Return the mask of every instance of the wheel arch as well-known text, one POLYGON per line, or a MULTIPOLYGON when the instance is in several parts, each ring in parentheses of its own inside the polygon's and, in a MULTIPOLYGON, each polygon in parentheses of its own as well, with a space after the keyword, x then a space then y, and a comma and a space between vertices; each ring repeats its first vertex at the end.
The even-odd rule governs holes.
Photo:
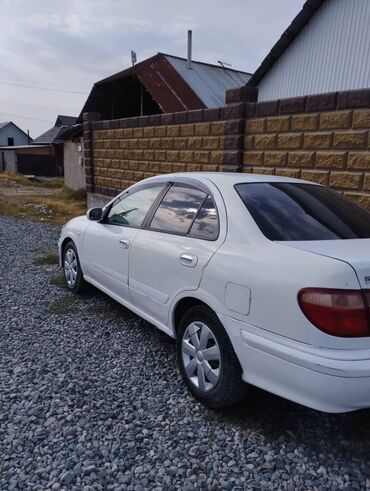
POLYGON ((73 242, 75 246, 76 247, 77 247, 75 242, 73 238, 69 236, 68 236, 64 238, 61 244, 61 255, 63 256, 64 251, 66 246, 68 242, 73 242))
POLYGON ((185 313, 187 311, 194 306, 201 305, 206 307, 212 311, 216 313, 214 308, 205 301, 195 296, 188 295, 179 299, 175 304, 172 310, 172 329, 175 337, 177 332, 180 321, 182 317, 185 313))
MULTIPOLYGON (((67 244, 70 242, 72 242, 77 251, 78 256, 79 254, 78 242, 72 233, 69 233, 66 237, 65 236, 60 244, 60 266, 62 266, 63 259, 63 255, 67 244)), ((80 266, 82 270, 81 260, 79 257, 80 265, 80 266)))

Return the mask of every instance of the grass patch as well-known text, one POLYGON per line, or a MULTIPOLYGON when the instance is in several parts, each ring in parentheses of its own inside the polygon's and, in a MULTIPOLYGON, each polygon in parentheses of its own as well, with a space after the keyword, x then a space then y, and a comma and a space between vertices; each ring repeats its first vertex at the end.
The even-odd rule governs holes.
POLYGON ((36 177, 34 179, 25 177, 25 176, 18 174, 4 173, 0 173, 0 187, 10 187, 33 186, 37 186, 47 188, 59 188, 63 187, 64 183, 64 179, 61 177, 52 178, 48 179, 36 177))
POLYGON ((77 201, 85 201, 86 199, 86 191, 83 189, 73 190, 65 186, 63 186, 56 194, 55 196, 60 199, 63 199, 77 201))
POLYGON ((44 250, 42 255, 32 261, 34 265, 53 265, 58 264, 59 258, 58 254, 56 253, 57 252, 44 250))
MULTIPOLYGON (((39 211, 38 215, 40 215, 40 210, 37 210, 37 204, 45 208, 49 212, 44 214, 44 221, 52 222, 61 224, 76 216, 82 215, 86 213, 86 194, 85 190, 74 191, 65 187, 63 187, 54 194, 56 195, 46 196, 35 196, 26 200, 31 204, 36 205, 35 210, 37 216, 37 211, 39 211)), ((33 213, 33 218, 35 218, 35 213, 33 213)))
POLYGON ((28 195, 4 196, 0 195, 0 215, 22 218, 28 219, 32 221, 43 221, 49 223, 62 224, 74 217, 82 215, 86 213, 87 206, 86 201, 86 194, 85 190, 79 190, 75 191, 63 186, 55 194, 46 196, 40 195, 28 195))
POLYGON ((5 198, 0 195, 0 215, 7 216, 16 217, 20 216, 23 211, 23 207, 17 200, 9 199, 5 198))
POLYGON ((52 276, 50 280, 50 284, 51 284, 60 288, 65 288, 65 286, 62 275, 60 274, 52 276))
MULTIPOLYGON (((116 302, 95 289, 91 286, 91 290, 83 295, 70 294, 65 297, 57 299, 51 302, 45 312, 48 314, 65 315, 69 315, 98 314, 102 315, 107 319, 115 321, 116 320, 122 321, 131 318, 134 314, 116 302)), ((60 275, 55 275, 50 279, 50 283, 61 288, 65 288, 63 280, 60 275)))
POLYGON ((71 295, 67 297, 61 298, 50 303, 49 306, 45 313, 61 315, 73 313, 76 313, 76 309, 78 308, 79 299, 71 295))
POLYGON ((108 300, 101 304, 96 304, 89 307, 89 312, 93 312, 95 314, 101 314, 108 318, 113 320, 122 319, 125 317, 125 309, 117 302, 108 300))

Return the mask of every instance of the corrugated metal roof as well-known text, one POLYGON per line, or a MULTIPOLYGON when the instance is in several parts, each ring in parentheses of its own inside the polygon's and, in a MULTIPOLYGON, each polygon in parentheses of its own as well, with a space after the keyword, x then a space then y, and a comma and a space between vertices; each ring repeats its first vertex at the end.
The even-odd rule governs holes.
MULTIPOLYGON (((81 122, 83 112, 100 112, 105 119, 110 119, 114 96, 111 84, 123 84, 124 80, 139 80, 162 111, 166 113, 195 109, 221 107, 225 104, 225 90, 244 86, 251 76, 249 73, 196 61, 192 61, 192 69, 186 68, 186 59, 162 53, 157 54, 133 66, 95 83, 77 121, 81 122)), ((128 98, 131 103, 135 95, 129 90, 125 93, 122 89, 122 97, 128 98)), ((115 117, 127 117, 140 114, 127 114, 123 113, 115 117)), ((138 101, 137 108, 141 107, 138 101)))
POLYGON ((218 66, 195 61, 192 60, 191 69, 187 68, 187 63, 186 59, 166 54, 164 56, 207 107, 222 107, 225 103, 225 94, 226 90, 240 87, 246 84, 250 78, 252 74, 218 66))
POLYGON ((150 64, 145 66, 144 69, 138 70, 137 75, 147 90, 157 102, 163 111, 167 113, 172 112, 188 110, 199 109, 207 107, 202 100, 188 84, 164 55, 161 55, 152 60, 150 64))

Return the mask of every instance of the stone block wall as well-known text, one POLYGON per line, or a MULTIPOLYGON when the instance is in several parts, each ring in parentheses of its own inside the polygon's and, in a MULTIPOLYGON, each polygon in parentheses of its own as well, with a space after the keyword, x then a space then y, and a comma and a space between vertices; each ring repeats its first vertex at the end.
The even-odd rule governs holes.
POLYGON ((87 192, 107 196, 113 196, 123 189, 140 180, 154 175, 175 172, 191 172, 201 171, 205 172, 234 171, 240 169, 243 156, 242 149, 244 129, 244 120, 241 113, 244 108, 243 103, 230 104, 224 108, 206 109, 167 114, 101 121, 96 113, 84 113, 84 138, 86 181, 87 192))
POLYGON ((218 172, 223 161, 224 122, 220 121, 193 123, 101 130, 94 131, 93 140, 94 164, 94 177, 96 192, 100 192, 105 188, 123 189, 140 180, 154 175, 175 172, 197 171, 218 172))
POLYGON ((256 101, 256 90, 243 87, 226 92, 226 107, 167 114, 129 118, 118 120, 100 121, 97 113, 84 114, 84 147, 87 191, 108 197, 116 195, 119 191, 144 178, 164 173, 198 171, 213 171, 248 172, 296 177, 327 185, 343 193, 370 210, 370 89, 323 94, 262 102, 256 101))
POLYGON ((310 97, 289 99, 267 103, 248 104, 251 117, 247 118, 245 126, 243 171, 247 172, 295 177, 317 182, 332 187, 370 210, 370 110, 366 100, 356 100, 352 97, 344 99, 340 94, 330 94, 331 105, 328 104, 328 94, 315 96, 314 102, 310 97), (286 102, 291 102, 287 108, 286 102))

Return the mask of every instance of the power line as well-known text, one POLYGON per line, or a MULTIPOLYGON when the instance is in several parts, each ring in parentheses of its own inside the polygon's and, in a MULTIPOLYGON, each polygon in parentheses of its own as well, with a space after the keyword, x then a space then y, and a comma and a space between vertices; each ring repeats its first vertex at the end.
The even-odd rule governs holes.
MULTIPOLYGON (((44 85, 57 87, 60 88, 62 84, 58 84, 51 82, 46 82, 42 80, 34 80, 19 78, 15 78, 1 77, 3 83, 15 83, 24 82, 32 84, 40 84, 44 85)), ((72 90, 80 90, 76 85, 64 84, 62 85, 72 90)))
POLYGON ((24 119, 33 120, 33 121, 49 123, 54 123, 51 121, 45 120, 28 117, 26 116, 9 113, 0 112, 0 114, 8 116, 16 117, 24 119))
POLYGON ((87 93, 85 92, 75 91, 63 89, 49 88, 44 87, 27 85, 21 84, 17 84, 0 81, 0 85, 5 85, 15 87, 19 87, 46 91, 62 92, 74 94, 87 95, 87 93))

